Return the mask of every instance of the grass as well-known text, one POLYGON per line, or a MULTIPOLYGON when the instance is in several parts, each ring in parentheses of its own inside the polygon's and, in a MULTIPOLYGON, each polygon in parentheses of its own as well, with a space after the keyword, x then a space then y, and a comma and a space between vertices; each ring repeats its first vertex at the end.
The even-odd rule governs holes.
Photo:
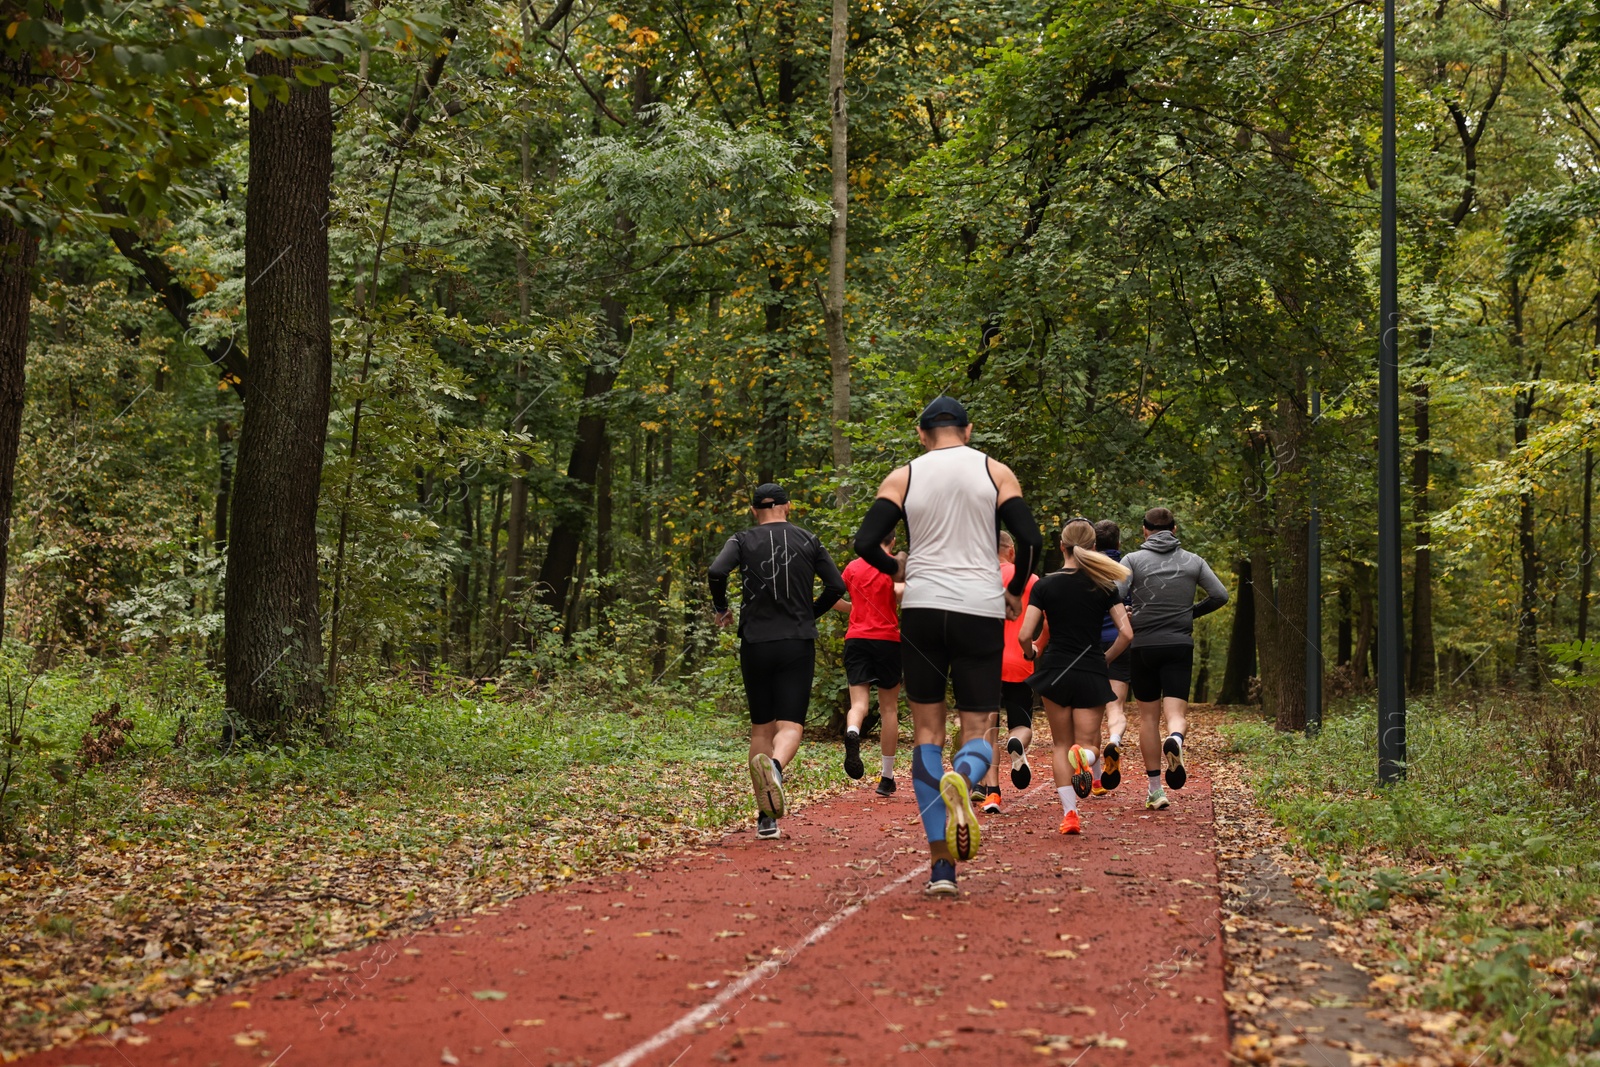
MULTIPOLYGON (((541 691, 496 690, 493 686, 424 689, 399 679, 373 679, 343 694, 334 741, 220 752, 221 692, 210 674, 191 665, 129 661, 56 670, 34 681, 8 813, 12 827, 0 861, 0 1055, 121 1028, 252 976, 399 932, 417 922, 466 913, 568 879, 630 867, 650 856, 699 848, 720 829, 754 821, 746 763, 748 721, 720 671, 685 685, 619 688, 605 675, 576 673, 541 691), (92 716, 115 701, 132 724, 125 747, 104 767, 81 768, 78 755, 92 716)), ((804 750, 785 783, 797 801, 830 792, 846 783, 831 752, 804 750)))
POLYGON ((1386 942, 1388 978, 1379 984, 1403 1004, 1462 1013, 1477 1023, 1485 1061, 1537 1065, 1600 1063, 1600 987, 1595 966, 1600 947, 1600 810, 1569 769, 1593 754, 1563 751, 1563 746, 1584 744, 1592 729, 1595 704, 1560 696, 1540 700, 1499 697, 1413 702, 1409 708, 1407 778, 1389 787, 1376 786, 1376 712, 1370 701, 1351 701, 1333 710, 1317 739, 1279 734, 1268 723, 1242 722, 1228 729, 1232 750, 1245 761, 1258 797, 1324 872, 1317 885, 1338 908, 1369 923, 1386 942))

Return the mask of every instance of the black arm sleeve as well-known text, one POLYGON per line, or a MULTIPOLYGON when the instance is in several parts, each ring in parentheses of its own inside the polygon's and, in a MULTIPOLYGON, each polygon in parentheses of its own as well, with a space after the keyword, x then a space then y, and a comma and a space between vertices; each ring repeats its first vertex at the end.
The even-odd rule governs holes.
POLYGON ((895 575, 899 568, 898 562, 883 549, 882 542, 905 517, 902 508, 889 499, 878 497, 873 503, 866 514, 854 540, 854 548, 857 556, 885 574, 895 575))
POLYGON ((1019 496, 1008 500, 997 509, 997 514, 1014 538, 1016 554, 1014 572, 1007 589, 1012 595, 1021 596, 1027 587, 1027 579, 1042 556, 1043 540, 1040 529, 1025 501, 1019 496))
POLYGON ((719 612, 728 611, 727 591, 728 577, 739 561, 739 545, 736 538, 730 537, 719 554, 709 567, 709 583, 714 608, 719 612))
POLYGON ((823 584, 822 591, 813 604, 813 618, 821 618, 846 592, 846 586, 836 565, 829 554, 819 541, 815 548, 814 572, 823 584))

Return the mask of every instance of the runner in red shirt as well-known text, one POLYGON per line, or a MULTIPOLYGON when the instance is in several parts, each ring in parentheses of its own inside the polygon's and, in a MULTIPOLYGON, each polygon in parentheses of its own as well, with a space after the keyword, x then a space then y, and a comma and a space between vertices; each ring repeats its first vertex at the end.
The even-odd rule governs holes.
MULTIPOLYGON (((851 779, 860 779, 865 771, 860 755, 860 730, 868 714, 871 687, 877 687, 880 718, 881 777, 876 792, 885 797, 895 794, 894 765, 898 731, 898 698, 901 679, 901 652, 897 606, 904 586, 859 557, 846 566, 842 575, 849 594, 834 606, 851 617, 844 640, 844 660, 851 702, 846 724, 844 770, 851 779)), ((894 532, 882 544, 888 555, 894 555, 894 532)))

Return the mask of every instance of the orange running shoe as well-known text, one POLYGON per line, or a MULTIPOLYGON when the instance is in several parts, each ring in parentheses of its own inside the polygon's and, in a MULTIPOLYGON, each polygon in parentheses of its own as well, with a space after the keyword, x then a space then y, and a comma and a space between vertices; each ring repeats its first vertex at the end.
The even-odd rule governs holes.
POLYGON ((1076 835, 1081 834, 1081 825, 1077 811, 1070 811, 1065 814, 1058 831, 1064 835, 1076 835))
POLYGON ((984 814, 999 814, 1003 812, 1003 806, 1001 795, 997 789, 988 793, 984 800, 980 810, 984 814))
POLYGON ((1097 779, 1093 781, 1091 788, 1091 796, 1096 797, 1100 797, 1108 794, 1109 790, 1103 787, 1101 780, 1097 779))
POLYGON ((1071 773, 1071 785, 1078 797, 1083 798, 1090 796, 1092 785, 1092 760, 1088 751, 1075 744, 1069 749, 1068 762, 1071 773))

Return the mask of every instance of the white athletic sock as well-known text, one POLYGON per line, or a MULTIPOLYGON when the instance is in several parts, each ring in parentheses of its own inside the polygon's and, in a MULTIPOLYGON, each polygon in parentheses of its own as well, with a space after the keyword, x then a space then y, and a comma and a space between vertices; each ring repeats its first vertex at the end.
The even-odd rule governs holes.
POLYGON ((1099 752, 1090 749, 1091 754, 1090 763, 1090 768, 1092 777, 1098 779, 1101 773, 1101 767, 1100 765, 1101 757, 1099 752))
POLYGON ((846 736, 859 737, 859 729, 855 727, 847 727, 846 736))
POLYGON ((1120 733, 1114 733, 1110 734, 1109 743, 1120 747, 1121 741, 1121 737, 1120 733))
POLYGON ((1154 796, 1162 790, 1161 778, 1158 773, 1153 775, 1147 775, 1148 791, 1150 796, 1154 796))
POLYGON ((1064 814, 1076 811, 1078 798, 1073 788, 1069 787, 1058 788, 1057 791, 1062 803, 1064 814))
POLYGON ((882 777, 893 778, 894 774, 894 765, 895 757, 892 755, 882 755, 882 777))

